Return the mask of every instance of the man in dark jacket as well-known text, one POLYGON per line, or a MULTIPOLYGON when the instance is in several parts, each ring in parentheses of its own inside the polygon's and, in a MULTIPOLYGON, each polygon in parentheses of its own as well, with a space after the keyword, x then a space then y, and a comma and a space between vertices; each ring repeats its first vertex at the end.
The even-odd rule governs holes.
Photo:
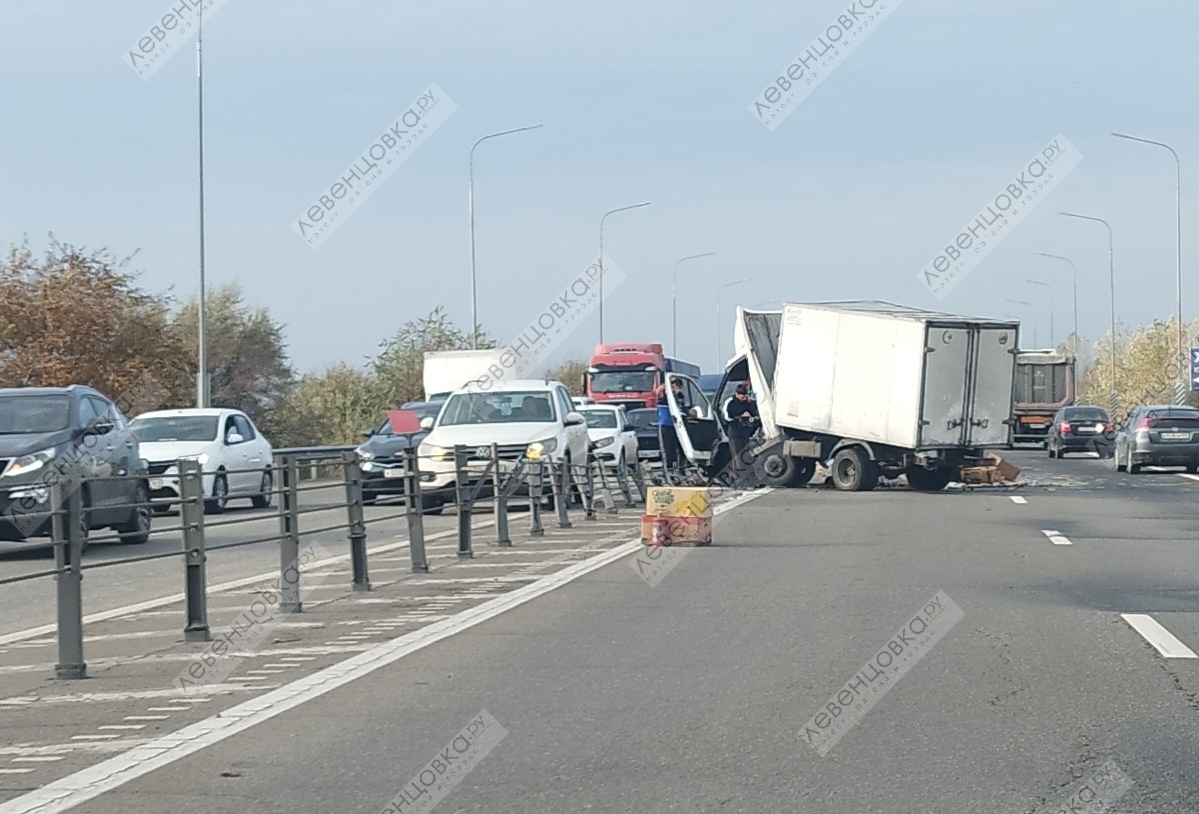
POLYGON ((741 476, 750 463, 742 458, 760 422, 757 404, 750 396, 748 387, 743 384, 737 386, 733 398, 727 403, 726 414, 734 475, 741 476))

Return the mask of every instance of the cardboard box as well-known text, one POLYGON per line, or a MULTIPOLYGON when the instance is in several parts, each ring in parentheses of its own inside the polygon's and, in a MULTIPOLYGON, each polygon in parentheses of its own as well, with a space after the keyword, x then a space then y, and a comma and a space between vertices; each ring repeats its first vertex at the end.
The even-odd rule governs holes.
POLYGON ((712 518, 712 503, 709 488, 668 486, 666 487, 650 487, 647 491, 646 514, 652 516, 691 518, 712 518))
POLYGON ((653 523, 660 521, 665 523, 667 540, 665 546, 704 546, 712 544, 712 517, 671 517, 646 514, 641 519, 641 538, 643 545, 653 545, 653 523))

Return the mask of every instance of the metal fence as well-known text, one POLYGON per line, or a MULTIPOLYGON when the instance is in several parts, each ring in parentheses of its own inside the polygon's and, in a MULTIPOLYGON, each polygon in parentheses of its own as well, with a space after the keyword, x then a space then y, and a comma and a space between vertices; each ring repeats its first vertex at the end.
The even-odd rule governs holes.
MULTIPOLYGON (((29 514, 46 529, 49 539, 5 547, 5 551, 52 548, 55 567, 1 580, 1 585, 49 577, 56 579, 58 657, 54 675, 57 679, 85 679, 82 584, 84 571, 172 557, 181 558, 185 569, 184 637, 187 642, 209 642, 207 563, 212 551, 272 542, 279 544, 281 613, 302 613, 299 578, 288 580, 285 575, 298 564, 302 538, 343 531, 349 546, 352 591, 371 591, 367 543, 369 525, 406 518, 412 573, 428 573, 429 563, 425 546, 424 517, 452 505, 457 511, 457 557, 473 558, 472 510, 489 504, 495 516, 496 545, 511 547, 509 508, 513 501, 528 503, 530 536, 544 535, 543 504, 549 507, 559 528, 570 528, 572 506, 587 520, 645 505, 647 473, 640 464, 601 464, 592 458, 583 464, 509 455, 494 443, 484 456, 480 448, 454 447, 451 473, 446 470, 449 454, 424 459, 414 447, 399 452, 399 478, 387 479, 363 470, 365 463, 351 446, 279 449, 268 468, 271 488, 266 502, 275 504, 279 533, 212 545, 206 543, 206 531, 262 519, 261 514, 225 518, 216 512, 204 479, 213 477, 196 459, 177 460, 177 475, 169 475, 176 497, 150 497, 146 487, 135 492, 146 499, 127 506, 152 516, 178 509, 177 522, 153 524, 143 536, 127 530, 96 536, 92 527, 98 525, 89 495, 107 483, 129 487, 139 476, 81 479, 78 464, 69 465, 49 488, 49 509, 29 514), (177 534, 182 548, 86 563, 82 555, 91 542, 141 542, 177 534), (339 522, 311 527, 304 516, 335 509, 346 512, 339 522), (333 502, 305 502, 302 494, 344 487, 344 498, 333 502), (397 511, 365 514, 367 504, 397 511), (429 471, 431 460, 439 463, 439 472, 429 471), (452 483, 437 486, 452 473, 452 483)), ((224 477, 252 471, 227 469, 224 477)))

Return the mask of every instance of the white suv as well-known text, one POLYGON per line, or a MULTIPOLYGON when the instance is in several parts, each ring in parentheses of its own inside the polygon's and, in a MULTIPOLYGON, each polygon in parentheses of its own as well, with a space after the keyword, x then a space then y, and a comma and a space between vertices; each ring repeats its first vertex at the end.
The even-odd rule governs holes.
POLYGON ((426 492, 446 490, 429 495, 429 502, 447 502, 452 500, 448 490, 456 485, 454 445, 467 447, 469 467, 479 470, 490 457, 490 445, 497 443, 500 459, 516 461, 524 458, 557 463, 565 459, 582 466, 587 460, 588 434, 584 417, 577 412, 566 389, 560 382, 549 380, 516 380, 496 383, 484 393, 474 386, 456 391, 449 397, 429 434, 419 446, 422 488, 426 492))

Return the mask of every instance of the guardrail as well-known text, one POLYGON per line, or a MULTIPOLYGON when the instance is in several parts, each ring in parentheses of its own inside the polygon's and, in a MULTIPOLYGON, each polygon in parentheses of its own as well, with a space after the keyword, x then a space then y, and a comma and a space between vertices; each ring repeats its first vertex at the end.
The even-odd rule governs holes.
MULTIPOLYGON (((351 446, 279 449, 265 471, 271 475, 270 501, 277 506, 279 533, 209 546, 206 531, 262 519, 261 514, 229 519, 205 511, 212 494, 203 481, 214 476, 195 459, 179 459, 176 474, 164 476, 178 497, 150 497, 147 486, 136 492, 147 499, 128 505, 151 516, 177 507, 179 520, 164 527, 154 522, 146 535, 125 531, 97 537, 91 531, 95 510, 87 497, 101 484, 140 481, 140 476, 83 479, 77 462, 65 465, 49 493, 49 509, 27 513, 43 526, 49 521, 49 540, 6 547, 5 551, 53 548, 54 568, 0 580, 1 585, 55 576, 58 656, 55 678, 80 679, 88 677, 84 649, 82 583, 84 571, 181 556, 185 570, 184 639, 190 642, 209 642, 207 567, 210 552, 268 542, 279 544, 281 613, 302 613, 299 565, 302 537, 345 531, 350 557, 352 591, 371 591, 367 543, 369 525, 402 518, 406 519, 412 573, 428 573, 429 564, 425 546, 424 517, 451 505, 457 510, 457 557, 473 558, 471 513, 479 505, 489 500, 495 515, 496 544, 510 547, 509 502, 521 495, 528 499, 531 537, 545 534, 541 503, 548 501, 553 507, 559 528, 571 528, 570 507, 577 504, 585 520, 596 520, 599 502, 610 515, 645 503, 647 478, 639 462, 630 467, 600 463, 593 458, 584 463, 504 456, 498 444, 491 444, 488 456, 478 456, 478 448, 453 447, 453 484, 432 489, 428 484, 445 479, 446 456, 432 458, 443 465, 438 473, 425 469, 415 447, 402 451, 399 483, 373 471, 351 446), (83 553, 91 542, 111 541, 142 542, 173 533, 181 538, 181 549, 95 562, 84 562, 83 553), (306 504, 299 499, 305 493, 326 490, 338 483, 344 488, 344 501, 306 504), (344 509, 344 521, 313 528, 300 521, 308 514, 344 509), (368 493, 374 506, 394 506, 401 511, 364 516, 368 493), (341 476, 331 482, 319 482, 321 474, 341 476), (311 476, 302 483, 302 470, 311 476)), ((265 470, 222 470, 225 477, 265 470)))

